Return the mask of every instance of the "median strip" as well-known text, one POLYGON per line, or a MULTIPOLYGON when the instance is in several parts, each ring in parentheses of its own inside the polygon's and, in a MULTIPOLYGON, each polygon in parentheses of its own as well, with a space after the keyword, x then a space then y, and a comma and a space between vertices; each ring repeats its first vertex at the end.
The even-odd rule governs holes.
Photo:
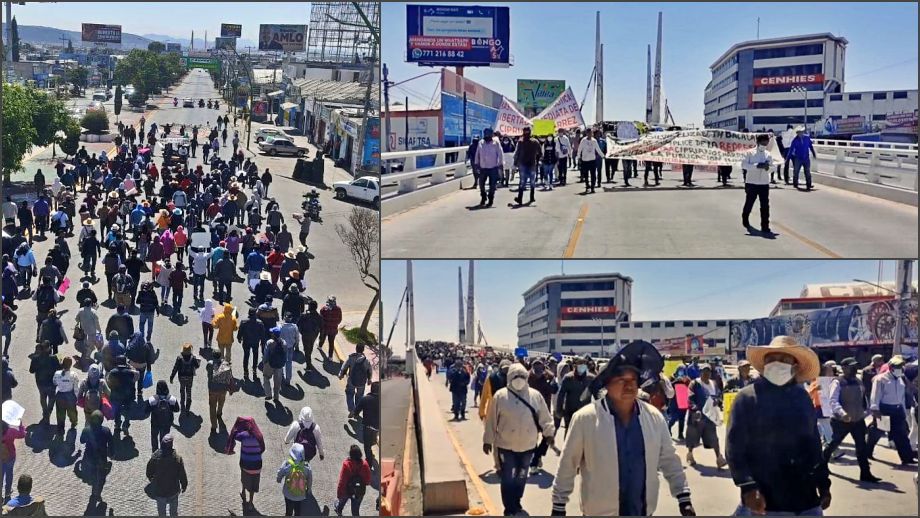
POLYGON ((567 246, 563 254, 563 258, 573 258, 584 224, 588 210, 588 203, 584 202, 581 207, 578 217, 574 226, 567 246))

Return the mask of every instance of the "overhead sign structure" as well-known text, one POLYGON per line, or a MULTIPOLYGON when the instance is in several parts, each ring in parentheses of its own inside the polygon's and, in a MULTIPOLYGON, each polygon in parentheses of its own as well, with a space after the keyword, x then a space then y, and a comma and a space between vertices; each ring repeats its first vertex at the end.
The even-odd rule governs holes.
POLYGON ((447 5, 407 5, 407 62, 430 66, 481 66, 510 67, 510 16, 508 7, 447 5))
POLYGON ((241 37, 242 30, 242 26, 239 24, 232 24, 222 23, 220 36, 222 37, 237 38, 241 37))
POLYGON ((549 106, 554 101, 566 90, 565 80, 551 80, 517 79, 517 102, 525 111, 530 110, 537 113, 549 106))
POLYGON ((287 52, 301 52, 306 50, 307 32, 307 25, 273 24, 261 24, 259 34, 259 50, 271 50, 287 52))
POLYGON ((83 23, 81 33, 82 41, 87 42, 121 44, 122 40, 122 25, 116 25, 83 23))
POLYGON ((220 72, 221 67, 221 63, 219 59, 215 58, 191 57, 185 55, 182 59, 184 64, 187 69, 200 68, 217 72, 220 72))
POLYGON ((215 37, 215 43, 214 48, 217 49, 236 50, 236 45, 237 39, 234 37, 215 37))

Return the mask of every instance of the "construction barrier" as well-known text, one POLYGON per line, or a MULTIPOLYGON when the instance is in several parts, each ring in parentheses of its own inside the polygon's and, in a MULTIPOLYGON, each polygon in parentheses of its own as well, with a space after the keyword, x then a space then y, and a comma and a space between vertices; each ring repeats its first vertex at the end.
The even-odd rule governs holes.
POLYGON ((381 499, 380 516, 398 516, 401 514, 400 510, 402 497, 403 477, 402 471, 396 468, 394 459, 388 458, 381 461, 381 482, 380 487, 381 499))

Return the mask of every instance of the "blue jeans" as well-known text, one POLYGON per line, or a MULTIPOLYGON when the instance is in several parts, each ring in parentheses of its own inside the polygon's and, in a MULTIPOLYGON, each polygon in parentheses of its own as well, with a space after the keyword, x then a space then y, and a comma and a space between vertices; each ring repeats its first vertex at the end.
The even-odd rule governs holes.
POLYGON ((116 429, 122 428, 127 436, 130 421, 128 415, 131 402, 127 401, 123 402, 112 400, 111 403, 113 411, 114 425, 116 429), (124 422, 122 426, 122 418, 124 422))
POLYGON ((554 177, 555 167, 556 169, 556 164, 542 164, 543 173, 545 177, 545 185, 552 186, 554 177))
POLYGON ((356 406, 358 401, 363 397, 365 389, 365 385, 361 385, 360 387, 355 387, 350 383, 348 383, 345 388, 346 402, 349 413, 353 411, 356 406))
POLYGON ((337 513, 340 514, 343 512, 346 503, 351 499, 351 510, 352 516, 360 516, 360 508, 364 494, 361 495, 356 495, 336 500, 334 507, 337 513))
POLYGON ((803 159, 794 158, 793 161, 794 166, 793 183, 796 186, 798 186, 799 180, 799 174, 800 168, 804 168, 804 173, 806 185, 807 188, 810 188, 812 184, 810 166, 810 159, 801 160, 803 159))
POLYGON ((4 493, 4 495, 10 495, 13 481, 13 470, 15 462, 15 457, 7 461, 2 463, 2 478, 4 493))
POLYGON ((468 392, 465 390, 461 392, 457 391, 457 392, 451 391, 452 398, 452 411, 456 417, 460 415, 465 415, 467 399, 468 392))
POLYGON ((155 313, 151 312, 141 312, 139 315, 139 332, 149 341, 152 335, 154 319, 155 313), (147 330, 145 335, 145 325, 147 330))
MULTIPOLYGON (((767 510, 767 514, 770 516, 823 516, 823 511, 820 506, 797 513, 791 512, 785 512, 771 511, 767 510)), ((753 516, 751 510, 742 504, 739 504, 734 513, 733 516, 753 516)))
POLYGON ((535 186, 535 170, 534 166, 519 165, 520 174, 520 178, 518 194, 519 198, 523 196, 524 191, 529 180, 531 190, 533 190, 535 186))
POLYGON ((286 361, 284 371, 284 377, 285 381, 290 382, 292 378, 293 358, 293 348, 288 348, 290 349, 286 349, 286 361))
POLYGON ((481 198, 484 203, 487 199, 490 203, 494 200, 494 196, 500 172, 500 168, 483 168, 480 173, 480 190, 481 198), (489 185, 487 192, 486 185, 487 179, 489 185))
POLYGON ((500 468, 501 494, 505 517, 514 515, 522 510, 521 502, 526 486, 530 466, 534 455, 534 450, 522 452, 515 452, 503 449, 498 449, 498 453, 500 468))
POLYGON ((159 516, 167 516, 167 505, 169 508, 169 516, 178 516, 178 501, 179 493, 170 497, 156 497, 157 511, 159 516))
POLYGON ((170 294, 171 288, 172 287, 168 284, 161 286, 161 300, 165 302, 168 298, 170 294))

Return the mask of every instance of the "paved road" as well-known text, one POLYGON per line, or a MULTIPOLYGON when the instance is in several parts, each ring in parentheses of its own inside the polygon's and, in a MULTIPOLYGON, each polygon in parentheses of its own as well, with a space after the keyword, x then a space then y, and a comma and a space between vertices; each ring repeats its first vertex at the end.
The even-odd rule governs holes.
MULTIPOLYGON (((18 312, 20 325, 15 329, 10 353, 12 365, 21 385, 14 390, 14 398, 27 408, 28 439, 20 443, 16 473, 32 473, 36 487, 34 493, 47 497, 49 514, 140 515, 155 513, 155 503, 145 495, 145 466, 150 454, 148 422, 136 422, 131 428, 131 438, 119 441, 115 463, 102 494, 105 506, 88 508, 89 486, 76 476, 79 457, 73 431, 62 441, 49 442, 48 429, 34 424, 40 417, 37 394, 26 356, 33 350, 35 309, 23 301, 18 312)), ((230 427, 237 416, 250 415, 256 419, 267 441, 260 492, 255 499, 256 508, 264 515, 280 515, 285 512, 280 486, 273 477, 288 453, 281 440, 302 406, 310 405, 323 431, 327 458, 314 461, 314 500, 304 507, 308 514, 321 514, 334 501, 341 462, 346 458, 350 444, 358 443, 359 431, 347 418, 343 382, 336 378, 341 358, 354 350, 340 337, 335 355, 331 358, 315 350, 312 362, 321 368, 304 376, 301 364, 295 364, 296 373, 292 390, 282 391, 282 405, 265 404, 259 384, 246 383, 240 392, 228 398, 223 417, 230 427)), ((180 498, 180 514, 197 515, 241 514, 238 457, 222 454, 226 434, 209 437, 206 383, 202 369, 193 389, 193 416, 177 421, 173 433, 177 450, 185 459, 191 486, 180 498)), ((316 257, 307 275, 308 293, 319 300, 336 293, 348 326, 360 322, 372 293, 361 284, 351 258, 334 231, 335 224, 343 223, 350 206, 334 200, 329 192, 321 192, 325 223, 313 227, 307 244, 316 257)), ((152 341, 161 354, 153 369, 155 379, 167 379, 181 343, 188 340, 199 346, 201 340, 196 310, 187 291, 184 312, 191 320, 182 326, 157 316, 152 341)), ((291 158, 271 158, 258 155, 255 159, 260 169, 271 168, 275 179, 269 194, 277 198, 287 218, 300 204, 306 186, 290 179, 295 161, 291 158)), ((146 115, 148 122, 198 124, 216 120, 217 110, 172 108, 171 100, 146 115)), ((207 74, 195 70, 175 91, 177 96, 197 98, 216 95, 207 74)), ((77 307, 72 295, 63 304, 65 330, 72 331, 77 307)), ((377 484, 376 479, 362 506, 362 515, 376 514, 377 484)), ((233 297, 245 313, 248 295, 241 284, 234 284, 233 297)), ((36 242, 36 256, 42 261, 48 252, 48 242, 36 242)), ((99 306, 100 321, 104 323, 113 312, 112 307, 99 306)), ((111 145, 92 144, 87 149, 96 152, 111 145)), ((73 344, 62 347, 62 354, 74 354, 73 344)), ((97 284, 94 290, 104 298, 105 284, 97 284)), ((240 363, 242 351, 235 344, 234 359, 240 363)), ((331 173, 337 180, 348 175, 340 170, 331 173)), ((74 265, 69 273, 73 281, 79 273, 74 265)), ((69 244, 76 252, 76 237, 69 244)), ((226 149, 221 150, 222 156, 230 156, 226 149)), ((234 373, 242 376, 238 364, 234 373)))
MULTIPOLYGON (((681 188, 679 174, 665 171, 662 186, 643 188, 641 178, 625 189, 618 173, 617 184, 606 184, 595 194, 583 196, 583 185, 576 183, 548 192, 537 191, 534 205, 511 209, 507 205, 514 197, 517 186, 498 190, 493 208, 476 210, 480 193, 466 188, 402 213, 383 218, 383 256, 387 258, 442 258, 474 256, 481 258, 710 258, 915 257, 918 252, 917 208, 817 184, 813 192, 797 191, 788 186, 775 186, 771 193, 772 230, 778 234, 772 239, 745 231, 739 218, 745 195, 736 172, 732 188, 720 187, 713 173, 696 172, 698 188, 681 188)), ((759 213, 756 207, 750 222, 759 227, 759 213)))
MULTIPOLYGON (((897 453, 881 444, 876 449, 875 455, 879 460, 873 462, 873 473, 884 480, 882 484, 871 486, 858 483, 859 474, 851 442, 845 442, 843 448, 848 454, 831 464, 833 502, 826 515, 875 516, 916 515, 918 500, 912 477, 917 471, 896 467, 897 453)), ((472 394, 468 400, 468 421, 454 422, 450 410, 451 396, 446 387, 443 372, 431 377, 442 413, 424 415, 424 419, 446 419, 455 448, 464 455, 453 452, 455 461, 463 465, 469 476, 467 484, 470 495, 470 510, 478 509, 488 515, 501 515, 503 509, 499 481, 494 471, 491 457, 482 454, 482 425, 472 405, 472 394), (455 460, 462 457, 467 461, 455 460)), ((739 494, 731 479, 729 470, 715 470, 715 457, 711 450, 699 449, 696 454, 697 467, 685 467, 697 514, 703 516, 730 516, 738 503, 739 494)), ((550 451, 544 459, 543 471, 529 478, 522 506, 532 515, 548 515, 551 509, 551 491, 559 457, 550 451)), ((663 480, 655 515, 664 516, 679 516, 678 506, 663 480)), ((569 515, 579 515, 579 478, 567 508, 569 515)), ((680 444, 675 444, 681 459, 686 457, 686 449, 680 444)), ((720 443, 724 446, 724 427, 719 427, 720 443)), ((561 449, 562 431, 556 436, 561 449)))

